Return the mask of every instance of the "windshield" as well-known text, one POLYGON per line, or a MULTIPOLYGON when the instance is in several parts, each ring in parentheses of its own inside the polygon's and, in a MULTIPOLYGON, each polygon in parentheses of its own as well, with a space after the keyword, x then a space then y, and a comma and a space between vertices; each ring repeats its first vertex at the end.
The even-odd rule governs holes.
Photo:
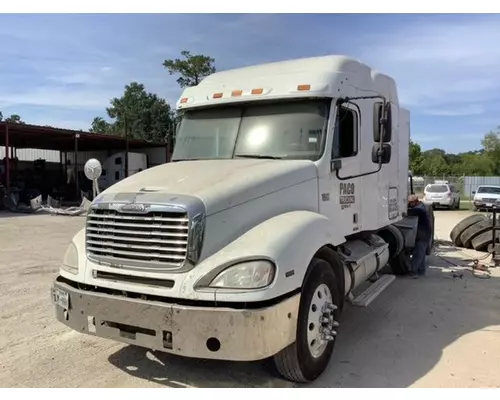
POLYGON ((445 193, 449 191, 448 186, 444 185, 438 185, 435 184, 427 186, 426 191, 430 193, 445 193))
POLYGON ((482 186, 484 187, 480 187, 477 189, 477 193, 490 194, 500 194, 500 187, 496 187, 482 186))
POLYGON ((186 111, 184 115, 177 134, 172 160, 213 159, 226 159, 242 157, 259 158, 308 159, 315 161, 320 158, 324 148, 326 128, 328 119, 330 100, 303 100, 299 101, 261 104, 251 104, 186 111))

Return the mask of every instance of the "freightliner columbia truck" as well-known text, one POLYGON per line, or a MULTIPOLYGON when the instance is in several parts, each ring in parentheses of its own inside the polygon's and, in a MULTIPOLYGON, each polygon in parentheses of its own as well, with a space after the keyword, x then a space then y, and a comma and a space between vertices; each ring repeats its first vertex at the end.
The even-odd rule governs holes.
POLYGON ((76 331, 168 353, 195 358, 248 361, 272 358, 280 375, 294 382, 312 382, 324 371, 332 355, 344 307, 358 289, 381 276, 379 272, 386 267, 403 274, 414 242, 416 220, 408 214, 410 112, 400 107, 395 80, 354 59, 342 56, 325 56, 265 64, 214 73, 194 87, 186 88, 176 106, 182 117, 171 162, 140 172, 111 186, 94 199, 83 229, 74 236, 65 254, 51 293, 58 320, 76 331))

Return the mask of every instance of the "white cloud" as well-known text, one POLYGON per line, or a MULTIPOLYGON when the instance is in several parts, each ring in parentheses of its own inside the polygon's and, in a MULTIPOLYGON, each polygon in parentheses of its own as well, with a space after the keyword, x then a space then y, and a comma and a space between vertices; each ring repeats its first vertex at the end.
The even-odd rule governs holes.
POLYGON ((500 24, 498 18, 490 16, 484 17, 469 16, 468 19, 461 18, 452 22, 444 20, 424 20, 382 36, 378 35, 369 37, 370 43, 362 49, 362 55, 372 62, 376 68, 393 75, 399 84, 400 100, 409 106, 425 108, 431 106, 448 105, 467 102, 478 103, 500 98, 500 79, 498 79, 498 66, 500 66, 500 47, 497 42, 500 37, 500 24))
POLYGON ((411 135, 411 139, 419 143, 441 143, 449 141, 449 137, 453 137, 454 140, 461 140, 474 141, 474 145, 479 142, 484 137, 484 133, 449 133, 445 134, 441 133, 417 133, 411 135))
POLYGON ((95 75, 90 73, 80 72, 70 74, 62 75, 57 75, 49 76, 45 78, 56 83, 65 84, 95 84, 100 81, 99 77, 95 75))
POLYGON ((61 118, 47 118, 43 117, 39 118, 35 117, 28 122, 31 124, 43 126, 50 126, 64 129, 75 130, 80 130, 88 131, 90 126, 90 122, 86 120, 77 120, 69 119, 69 120, 61 118))
POLYGON ((166 16, 84 16, 80 15, 42 16, 0 16, 0 38, 4 44, 0 66, 0 109, 26 110, 26 120, 39 121, 29 108, 46 108, 52 125, 65 124, 78 128, 80 123, 87 128, 93 115, 104 115, 110 98, 121 95, 125 85, 134 80, 145 84, 147 89, 167 99, 173 105, 182 91, 175 81, 161 65, 164 59, 179 56, 182 49, 214 56, 218 70, 263 62, 335 53, 353 55, 377 69, 393 76, 397 80, 401 102, 410 108, 414 123, 412 130, 416 140, 445 147, 454 145, 450 138, 462 138, 462 142, 478 143, 484 134, 463 137, 452 132, 486 132, 500 123, 492 112, 500 103, 500 80, 497 76, 500 65, 500 47, 496 44, 500 35, 499 16, 429 16, 383 17, 392 23, 382 23, 374 17, 354 17, 332 16, 250 14, 246 15, 198 15, 175 14, 166 16), (55 108, 71 109, 67 115, 55 115, 55 108), (89 121, 79 121, 89 115, 89 121))
POLYGON ((105 90, 98 90, 91 88, 85 88, 77 90, 67 87, 47 86, 45 87, 38 87, 28 91, 20 92, 16 92, 0 89, 0 105, 3 107, 8 107, 12 108, 17 105, 42 106, 65 108, 95 110, 101 109, 104 111, 105 107, 109 106, 109 99, 121 93, 105 90))
POLYGON ((416 133, 418 134, 412 134, 411 137, 412 140, 418 143, 433 143, 442 141, 442 139, 440 135, 424 134, 420 134, 416 133))
POLYGON ((468 105, 452 107, 446 107, 438 106, 434 108, 422 109, 420 112, 420 114, 437 116, 454 117, 480 115, 485 113, 485 109, 482 105, 476 104, 472 104, 468 105))

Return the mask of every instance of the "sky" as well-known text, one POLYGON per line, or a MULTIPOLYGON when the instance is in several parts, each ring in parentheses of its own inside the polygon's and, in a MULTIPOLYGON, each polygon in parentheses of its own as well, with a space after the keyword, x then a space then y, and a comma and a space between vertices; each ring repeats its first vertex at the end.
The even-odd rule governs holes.
POLYGON ((218 70, 287 59, 333 54, 342 54, 356 58, 376 69, 392 76, 397 81, 400 103, 411 111, 411 136, 424 149, 441 148, 450 153, 480 149, 482 136, 500 125, 500 15, 451 15, 289 14, 49 14, 31 15, 1 14, 0 19, 0 109, 5 117, 11 114, 19 114, 25 122, 71 129, 88 129, 93 118, 106 115, 105 111, 110 99, 121 95, 126 84, 135 81, 143 83, 147 90, 166 98, 174 108, 181 91, 175 80, 162 65, 165 59, 179 57, 182 50, 213 56, 218 70))

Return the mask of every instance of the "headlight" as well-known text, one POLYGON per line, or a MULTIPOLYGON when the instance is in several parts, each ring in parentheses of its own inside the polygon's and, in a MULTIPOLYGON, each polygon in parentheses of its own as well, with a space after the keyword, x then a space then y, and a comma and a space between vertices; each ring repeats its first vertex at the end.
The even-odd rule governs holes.
POLYGON ((269 261, 265 260, 259 260, 240 263, 232 266, 222 271, 213 279, 209 285, 210 287, 232 289, 257 289, 269 286, 273 281, 275 274, 275 265, 269 261))
POLYGON ((76 247, 74 243, 71 243, 68 247, 64 256, 63 261, 61 268, 64 270, 68 272, 76 275, 78 272, 78 252, 76 247))
POLYGON ((205 228, 206 218, 204 213, 201 213, 192 218, 190 227, 189 232, 190 232, 188 240, 187 259, 192 265, 196 265, 199 259, 201 252, 203 243, 204 235, 205 228))

